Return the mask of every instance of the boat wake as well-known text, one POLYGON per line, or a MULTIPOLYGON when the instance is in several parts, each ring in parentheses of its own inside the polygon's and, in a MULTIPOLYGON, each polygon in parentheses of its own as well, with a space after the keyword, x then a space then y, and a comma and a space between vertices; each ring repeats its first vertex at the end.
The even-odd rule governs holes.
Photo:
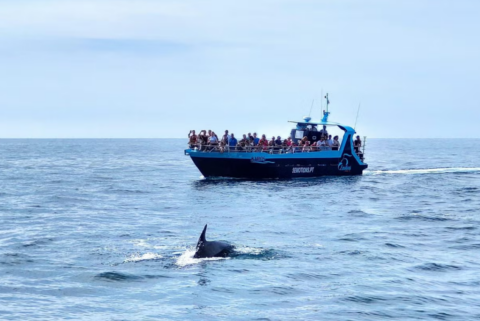
POLYGON ((204 261, 212 261, 230 259, 227 257, 222 257, 200 258, 194 258, 195 252, 196 252, 195 248, 189 248, 177 258, 175 264, 179 267, 184 267, 186 266, 200 263, 204 261))
POLYGON ((226 257, 193 258, 196 251, 195 248, 189 248, 184 251, 180 256, 176 258, 175 265, 178 267, 185 267, 187 266, 201 263, 205 261, 213 261, 233 259, 246 259, 269 260, 280 259, 288 256, 282 253, 280 253, 272 249, 255 248, 243 246, 235 247, 235 250, 227 257, 226 257))
POLYGON ((470 168, 457 167, 455 168, 441 168, 421 169, 417 169, 395 170, 384 170, 370 171, 368 170, 364 171, 364 175, 372 175, 395 174, 429 174, 452 173, 461 173, 476 172, 480 172, 480 167, 470 168))
POLYGON ((124 260, 124 263, 132 262, 136 262, 152 260, 157 260, 163 258, 163 256, 158 254, 149 252, 150 253, 142 254, 133 254, 128 257, 124 260))

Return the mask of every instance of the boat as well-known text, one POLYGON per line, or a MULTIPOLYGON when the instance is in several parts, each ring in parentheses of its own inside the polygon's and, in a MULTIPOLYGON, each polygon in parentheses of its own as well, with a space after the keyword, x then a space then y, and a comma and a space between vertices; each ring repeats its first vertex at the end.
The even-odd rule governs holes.
POLYGON ((328 121, 330 113, 328 109, 329 102, 327 93, 325 97, 327 101, 326 108, 323 112, 323 117, 320 122, 312 122, 310 117, 305 117, 300 121, 289 121, 297 125, 291 131, 290 136, 292 141, 297 145, 304 138, 313 143, 319 141, 321 137, 320 125, 324 128, 335 127, 343 130, 343 137, 338 147, 334 148, 327 146, 312 147, 304 149, 300 147, 271 146, 267 147, 249 146, 239 147, 200 145, 190 146, 184 151, 185 155, 190 156, 194 164, 205 178, 214 178, 218 177, 252 179, 287 179, 301 177, 361 175, 368 166, 364 161, 366 136, 364 138, 362 148, 354 148, 353 138, 356 132, 352 127, 328 121))

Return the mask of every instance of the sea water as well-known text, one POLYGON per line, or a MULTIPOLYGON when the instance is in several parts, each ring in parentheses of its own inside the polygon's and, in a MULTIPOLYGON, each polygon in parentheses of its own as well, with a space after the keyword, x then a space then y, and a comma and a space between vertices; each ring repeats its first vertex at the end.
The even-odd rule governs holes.
POLYGON ((100 140, 20 140, 0 140, 0 320, 387 320, 480 320, 480 140, 408 140, 372 139, 367 141, 365 156, 369 167, 362 176, 280 180, 205 180, 184 152, 185 140, 152 139, 100 140), (207 239, 229 241, 237 247, 236 255, 229 258, 193 259, 195 246, 204 224, 208 224, 207 239))

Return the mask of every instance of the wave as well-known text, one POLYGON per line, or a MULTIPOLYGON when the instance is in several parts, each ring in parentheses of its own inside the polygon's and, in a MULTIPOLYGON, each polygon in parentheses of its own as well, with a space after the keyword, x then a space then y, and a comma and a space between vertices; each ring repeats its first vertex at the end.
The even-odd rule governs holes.
POLYGON ((473 230, 477 229, 476 227, 472 226, 448 226, 450 227, 446 227, 446 229, 451 230, 473 230))
POLYGON ((453 249, 464 250, 476 250, 480 249, 480 244, 477 243, 478 244, 461 245, 453 246, 449 247, 453 249))
POLYGON ((193 257, 196 251, 195 249, 191 248, 189 248, 176 259, 175 265, 179 267, 184 267, 190 265, 197 264, 206 261, 212 261, 229 259, 229 257, 224 257, 202 258, 195 258, 193 257))
POLYGON ((471 168, 459 167, 453 167, 451 168, 440 168, 420 169, 416 169, 394 170, 382 170, 370 171, 368 170, 364 171, 364 175, 372 175, 393 174, 430 174, 453 173, 459 173, 476 172, 480 172, 480 168, 478 167, 471 168))
POLYGON ((385 243, 386 246, 393 248, 406 248, 403 246, 398 244, 392 243, 385 243))
POLYGON ((410 215, 403 215, 396 218, 397 220, 406 221, 412 220, 431 221, 436 221, 440 222, 453 220, 453 218, 449 218, 444 216, 430 216, 413 213, 410 215))
POLYGON ((458 266, 445 264, 433 263, 428 263, 420 265, 419 265, 415 267, 417 269, 427 271, 439 272, 454 271, 461 270, 462 268, 458 266))
POLYGON ((271 260, 282 258, 286 258, 289 257, 285 254, 271 249, 255 248, 251 247, 243 246, 241 247, 236 247, 232 256, 237 259, 254 259, 266 261, 271 260))
POLYGON ((137 253, 137 254, 130 255, 124 262, 126 263, 129 262, 137 262, 151 260, 157 260, 163 258, 163 256, 158 254, 149 252, 150 253, 148 253, 141 255, 137 253))
POLYGON ((387 301, 387 298, 382 297, 378 296, 369 296, 366 295, 362 296, 353 296, 347 297, 343 300, 359 303, 364 303, 368 304, 381 302, 383 301, 387 301))
POLYGON ((253 248, 251 247, 242 246, 240 247, 235 247, 234 251, 227 257, 196 258, 193 257, 195 253, 195 248, 190 248, 186 249, 176 260, 175 265, 178 267, 184 267, 190 265, 197 264, 206 261, 214 261, 230 259, 254 259, 266 261, 271 260, 289 257, 282 253, 276 251, 272 249, 253 248))
POLYGON ((96 275, 95 276, 96 279, 104 280, 109 281, 133 281, 142 279, 142 277, 134 275, 121 273, 119 272, 104 272, 96 275))
POLYGON ((124 273, 118 272, 113 272, 109 271, 111 272, 103 272, 98 274, 94 276, 95 279, 104 281, 115 282, 122 282, 141 281, 147 279, 153 279, 168 278, 168 276, 162 275, 142 275, 142 276, 124 273))

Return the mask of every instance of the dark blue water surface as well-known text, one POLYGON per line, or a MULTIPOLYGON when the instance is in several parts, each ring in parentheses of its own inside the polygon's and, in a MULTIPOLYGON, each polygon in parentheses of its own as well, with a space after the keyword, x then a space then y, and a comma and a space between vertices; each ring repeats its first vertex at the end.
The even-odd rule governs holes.
POLYGON ((185 140, 0 140, 0 320, 288 320, 480 320, 480 140, 367 140, 366 157, 369 168, 361 177, 329 177, 310 179, 253 181, 239 180, 204 180, 189 158, 183 155, 185 140), (193 259, 194 247, 205 223, 209 225, 207 239, 227 240, 237 245, 237 256, 225 259, 193 259))

